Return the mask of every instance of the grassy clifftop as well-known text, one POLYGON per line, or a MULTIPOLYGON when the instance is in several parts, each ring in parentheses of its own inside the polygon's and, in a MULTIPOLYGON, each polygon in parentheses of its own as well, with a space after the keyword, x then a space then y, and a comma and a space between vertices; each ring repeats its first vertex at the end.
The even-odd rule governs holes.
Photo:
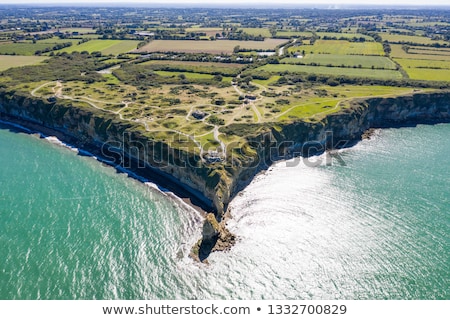
POLYGON ((117 64, 111 70, 108 60, 87 53, 56 56, 40 65, 11 69, 1 72, 0 109, 2 116, 29 123, 39 127, 52 129, 81 146, 87 146, 97 150, 96 154, 116 161, 150 177, 157 175, 160 182, 177 186, 200 201, 206 209, 223 213, 236 192, 245 186, 260 169, 268 166, 273 161, 290 155, 297 149, 307 154, 311 140, 329 146, 328 130, 340 139, 357 140, 368 127, 426 121, 447 121, 449 92, 433 89, 377 85, 325 85, 320 81, 304 82, 302 77, 272 76, 265 80, 255 80, 238 64, 218 64, 218 69, 214 70, 214 63, 191 62, 183 63, 172 62, 168 64, 127 61, 117 64))

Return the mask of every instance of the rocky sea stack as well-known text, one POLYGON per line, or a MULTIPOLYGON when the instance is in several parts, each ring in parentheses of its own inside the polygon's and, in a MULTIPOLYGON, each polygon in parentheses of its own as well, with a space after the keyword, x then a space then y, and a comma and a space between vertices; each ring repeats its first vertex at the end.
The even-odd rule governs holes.
POLYGON ((195 260, 201 262, 208 263, 207 258, 211 252, 220 251, 226 251, 230 249, 235 243, 236 239, 235 235, 228 230, 225 225, 225 220, 223 220, 219 223, 216 218, 214 214, 211 213, 206 216, 203 226, 202 234, 202 238, 193 246, 190 256, 195 260))

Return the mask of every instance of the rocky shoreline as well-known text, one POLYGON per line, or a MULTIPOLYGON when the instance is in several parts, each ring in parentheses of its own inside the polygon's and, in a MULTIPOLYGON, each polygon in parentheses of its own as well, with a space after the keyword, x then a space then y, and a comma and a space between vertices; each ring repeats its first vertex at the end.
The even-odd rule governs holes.
POLYGON ((88 110, 76 107, 46 102, 32 97, 22 96, 10 97, 6 92, 0 92, 0 118, 48 136, 55 136, 62 141, 84 150, 100 158, 107 158, 109 163, 115 165, 124 165, 128 170, 169 190, 195 207, 206 216, 203 229, 204 237, 192 251, 197 253, 199 262, 207 259, 206 251, 228 250, 237 239, 226 230, 224 217, 229 203, 237 193, 248 185, 256 174, 275 161, 299 155, 306 157, 312 155, 309 150, 314 149, 316 154, 328 150, 346 147, 363 139, 370 138, 374 128, 396 127, 445 122, 450 122, 450 91, 437 91, 428 93, 418 93, 390 98, 353 99, 350 107, 326 116, 322 120, 315 122, 299 121, 272 128, 254 136, 247 137, 247 141, 258 144, 257 159, 234 167, 233 172, 226 175, 215 167, 204 164, 198 167, 180 166, 183 159, 195 158, 195 156, 175 149, 177 158, 164 158, 165 154, 155 154, 155 148, 152 149, 151 159, 162 159, 163 166, 157 167, 154 162, 144 161, 150 150, 136 154, 126 153, 124 149, 131 150, 139 143, 151 143, 165 150, 174 151, 171 146, 158 141, 150 141, 127 123, 121 122, 107 114, 94 114, 88 110), (116 142, 123 143, 122 157, 117 157, 117 149, 109 148, 116 142), (123 140, 124 132, 131 136, 130 142, 123 140), (212 215, 205 214, 212 211, 212 215))

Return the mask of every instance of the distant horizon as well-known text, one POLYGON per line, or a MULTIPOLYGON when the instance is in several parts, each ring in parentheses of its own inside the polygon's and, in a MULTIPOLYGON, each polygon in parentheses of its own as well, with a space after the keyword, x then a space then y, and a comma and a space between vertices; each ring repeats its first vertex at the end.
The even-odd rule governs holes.
POLYGON ((322 0, 309 0, 303 1, 287 0, 283 0, 275 4, 271 1, 265 0, 248 0, 244 3, 239 0, 230 0, 225 3, 221 0, 211 0, 207 1, 193 0, 158 0, 154 1, 142 0, 133 0, 129 1, 119 0, 97 0, 93 1, 85 0, 47 0, 37 3, 30 0, 0 0, 0 5, 16 5, 39 6, 100 6, 120 6, 127 7, 131 6, 168 7, 178 6, 189 7, 217 7, 240 8, 244 7, 253 8, 257 7, 266 8, 274 8, 317 7, 335 9, 354 7, 368 8, 397 7, 407 8, 422 7, 450 7, 448 0, 433 0, 427 1, 421 0, 417 1, 399 0, 395 1, 383 0, 372 0, 362 3, 357 0, 342 0, 338 1, 322 0))

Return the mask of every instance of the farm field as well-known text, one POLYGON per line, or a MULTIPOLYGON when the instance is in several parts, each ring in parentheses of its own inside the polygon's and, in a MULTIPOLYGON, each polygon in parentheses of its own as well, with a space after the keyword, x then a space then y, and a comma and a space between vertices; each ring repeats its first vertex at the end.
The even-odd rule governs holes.
POLYGON ((437 49, 432 50, 428 48, 418 47, 411 47, 408 52, 408 53, 421 55, 426 56, 428 60, 430 55, 431 56, 436 56, 442 59, 442 60, 446 59, 450 60, 450 49, 437 49))
POLYGON ((57 37, 52 37, 54 38, 39 40, 37 40, 36 43, 39 44, 45 43, 46 44, 58 44, 70 42, 74 45, 78 44, 80 40, 81 39, 61 39, 57 37))
POLYGON ((390 47, 391 47, 391 51, 390 56, 393 58, 409 58, 414 59, 415 55, 405 52, 402 48, 403 45, 399 44, 391 44, 390 47))
POLYGON ((450 61, 450 53, 449 49, 443 49, 420 47, 410 47, 407 54, 403 49, 401 44, 390 44, 391 50, 392 50, 390 56, 393 58, 416 59, 417 60, 437 60, 450 61))
MULTIPOLYGON (((0 81, 10 90, 18 90, 49 101, 82 108, 111 119, 117 119, 146 137, 160 141, 174 141, 174 136, 181 136, 204 155, 209 152, 201 146, 208 143, 219 157, 225 143, 245 143, 250 135, 254 135, 270 128, 295 121, 321 121, 325 115, 350 107, 355 97, 391 96, 450 87, 450 47, 432 46, 431 37, 444 38, 448 30, 443 25, 412 27, 407 23, 447 20, 438 12, 431 18, 424 13, 408 15, 403 11, 397 15, 337 10, 281 10, 215 11, 148 9, 130 10, 112 7, 90 17, 89 10, 80 13, 78 23, 58 19, 67 15, 62 9, 57 15, 50 10, 51 19, 28 19, 11 10, 2 27, 12 32, 3 33, 0 48, 22 55, 0 57, 0 81), (51 39, 39 40, 45 32, 35 32, 36 44, 25 30, 46 30, 49 26, 54 29, 48 32, 62 31, 69 40, 46 34, 51 39), (70 41, 72 46, 41 57, 33 56, 37 51, 70 41), (244 34, 266 37, 264 41, 226 40, 230 38, 246 39, 244 34), (392 42, 390 55, 388 45, 378 41, 377 32, 392 42), (58 54, 74 52, 100 52, 102 54, 58 54), (222 32, 224 40, 210 40, 222 32), (282 46, 286 46, 281 55, 274 51, 282 46), (404 36, 388 32, 416 34, 414 36, 404 36), (207 40, 175 40, 195 37, 207 40), (96 28, 73 28, 69 26, 92 26, 96 28), (7 68, 21 65, 26 66, 17 70, 7 68), (101 38, 80 43, 84 38, 101 38), (280 40, 270 38, 275 31, 280 40), (272 56, 264 55, 260 51, 270 51, 272 56), (143 47, 136 49, 141 41, 146 41, 143 47), (388 83, 394 87, 377 86, 388 83), (32 67, 26 64, 39 64, 32 67)), ((174 147, 182 146, 184 142, 176 141, 174 147)))
POLYGON ((145 68, 146 67, 152 70, 172 71, 181 72, 189 72, 207 74, 217 74, 219 73, 225 75, 237 75, 243 67, 243 65, 230 63, 231 64, 221 63, 216 63, 187 61, 172 61, 152 60, 138 64, 145 68))
POLYGON ((431 44, 436 43, 443 44, 447 44, 449 43, 442 40, 433 40, 429 38, 425 37, 417 36, 412 36, 400 35, 384 33, 379 33, 379 34, 382 38, 383 41, 386 41, 394 43, 396 42, 401 43, 407 43, 407 42, 423 44, 431 44))
POLYGON ((436 81, 450 81, 450 60, 446 61, 426 60, 402 59, 395 59, 395 61, 399 63, 406 72, 411 79, 423 80, 436 81))
POLYGON ((367 41, 373 41, 375 40, 371 37, 360 33, 342 33, 324 32, 319 32, 315 33, 321 38, 326 37, 334 37, 337 39, 343 38, 347 39, 351 39, 355 37, 358 38, 363 38, 367 41))
POLYGON ((450 70, 446 69, 434 69, 414 68, 404 68, 408 75, 411 79, 421 80, 434 81, 445 81, 450 82, 450 70))
POLYGON ((90 53, 97 51, 99 51, 106 55, 111 54, 118 55, 116 54, 125 53, 132 50, 136 48, 139 41, 127 40, 91 40, 82 44, 62 49, 55 52, 55 53, 60 52, 67 52, 69 53, 75 51, 81 52, 86 51, 90 53))
POLYGON ((397 65, 388 58, 380 56, 369 56, 347 55, 319 54, 308 54, 302 58, 286 58, 280 61, 283 63, 292 64, 309 64, 314 63, 323 66, 327 66, 327 65, 339 67, 342 66, 351 67, 356 66, 357 68, 360 64, 363 68, 388 69, 395 70, 397 65))
POLYGON ((397 62, 404 67, 409 68, 407 67, 416 68, 424 68, 443 69, 450 69, 450 59, 447 61, 426 60, 418 59, 395 59, 396 63, 397 62))
MULTIPOLYGON (((34 55, 36 51, 45 49, 54 46, 50 43, 35 43, 37 44, 23 42, 25 43, 1 43, 0 46, 0 54, 9 55, 19 55, 30 56, 34 55)), ((69 42, 71 41, 67 41, 65 42, 69 42)))
POLYGON ((237 30, 242 30, 246 33, 250 35, 257 36, 261 35, 262 36, 266 38, 270 38, 271 36, 270 30, 267 28, 240 28, 237 30))
POLYGON ((375 55, 384 56, 384 52, 381 44, 376 42, 351 42, 343 40, 318 40, 312 45, 303 45, 291 47, 287 50, 291 53, 305 51, 305 53, 326 54, 349 55, 375 55))
POLYGON ((0 55, 0 71, 1 71, 14 67, 18 67, 27 65, 31 65, 38 64, 47 59, 49 59, 47 57, 31 56, 18 56, 4 55, 0 55))
POLYGON ((323 74, 339 76, 360 77, 374 78, 385 79, 401 79, 402 77, 401 73, 395 70, 367 70, 362 71, 362 69, 358 68, 325 67, 317 66, 292 65, 282 64, 274 64, 272 65, 267 65, 260 67, 255 70, 261 70, 269 72, 273 72, 277 73, 282 72, 305 73, 323 74))
POLYGON ((309 38, 313 36, 312 32, 307 32, 282 30, 278 30, 276 36, 279 37, 304 37, 309 38))
POLYGON ((173 40, 155 40, 141 48, 134 51, 142 53, 147 52, 182 52, 193 53, 230 54, 237 45, 244 49, 259 49, 266 50, 273 49, 277 46, 286 42, 286 40, 278 39, 267 39, 264 41, 248 41, 226 40, 209 41, 173 40))
POLYGON ((123 40, 118 43, 111 46, 103 50, 101 50, 102 54, 107 55, 111 54, 116 55, 117 55, 121 53, 126 53, 131 51, 137 48, 139 41, 131 40, 123 40))

